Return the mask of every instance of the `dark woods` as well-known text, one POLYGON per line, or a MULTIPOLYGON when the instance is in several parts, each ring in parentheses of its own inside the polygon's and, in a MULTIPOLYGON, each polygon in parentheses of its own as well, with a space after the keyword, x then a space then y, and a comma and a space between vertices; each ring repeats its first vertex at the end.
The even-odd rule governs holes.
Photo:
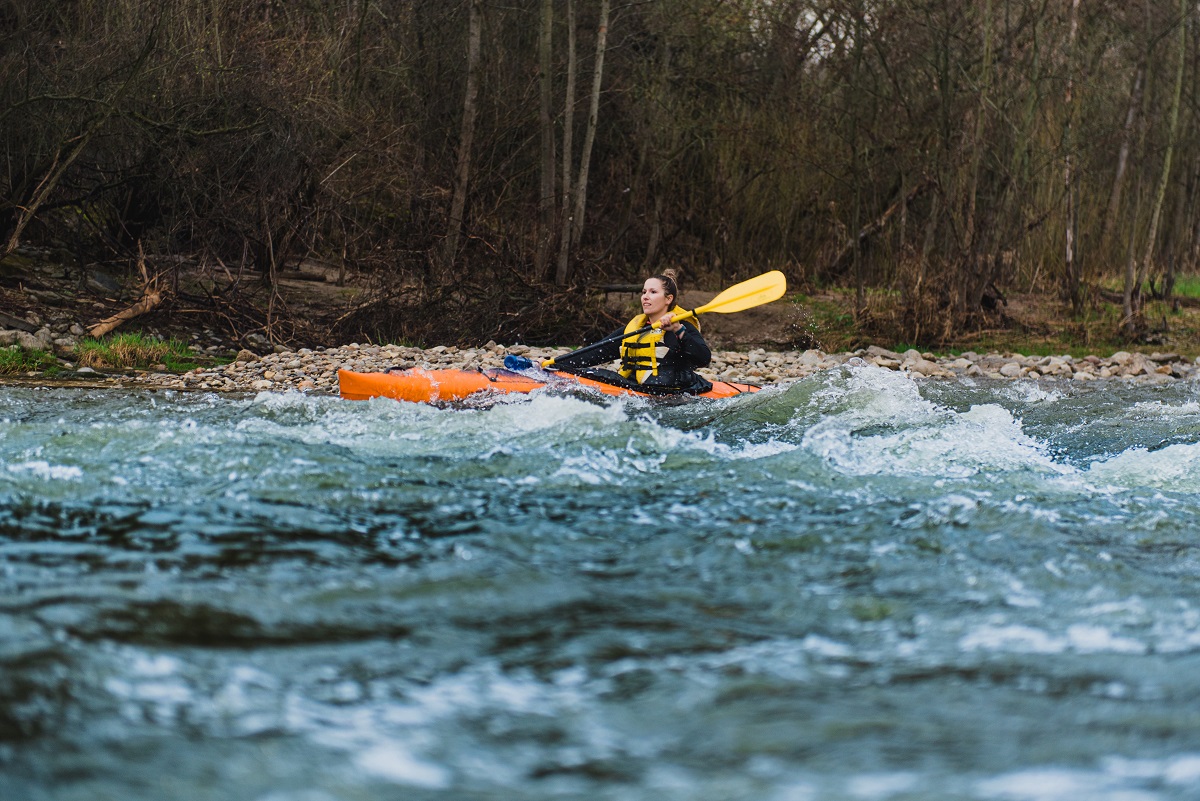
POLYGON ((593 319, 596 286, 633 281, 666 264, 680 267, 688 284, 717 288, 778 267, 802 290, 835 284, 856 289, 858 319, 905 341, 936 343, 988 320, 1012 287, 1054 294, 1078 313, 1095 301, 1103 279, 1124 288, 1125 327, 1138 333, 1145 285, 1170 293, 1175 276, 1193 270, 1200 247, 1200 26, 1188 3, 1057 0, 512 0, 0 0, 0 254, 30 244, 62 251, 79 271, 98 263, 136 264, 139 249, 177 284, 202 270, 228 277, 225 286, 267 286, 304 259, 336 265, 372 282, 372 300, 323 324, 333 335, 423 341, 577 341, 593 319), (874 300, 882 295, 896 300, 885 315, 874 300))

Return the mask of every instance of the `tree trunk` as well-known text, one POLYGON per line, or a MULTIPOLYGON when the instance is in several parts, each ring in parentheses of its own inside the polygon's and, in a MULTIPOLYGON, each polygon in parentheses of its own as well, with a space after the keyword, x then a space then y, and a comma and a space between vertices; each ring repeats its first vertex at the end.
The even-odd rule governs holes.
POLYGON ((865 45, 864 38, 863 11, 856 8, 854 16, 853 70, 846 103, 851 128, 849 138, 851 183, 853 187, 853 200, 851 230, 856 232, 852 239, 853 248, 852 255, 855 280, 855 319, 862 322, 867 310, 862 246, 862 238, 857 235, 862 225, 862 189, 859 135, 859 118, 857 109, 850 106, 857 101, 859 93, 859 80, 862 72, 863 52, 865 45))
MULTIPOLYGON (((589 106, 588 120, 580 156, 579 173, 575 186, 574 208, 570 222, 570 237, 572 244, 577 246, 582 237, 591 154, 594 142, 598 118, 604 61, 606 50, 611 0, 601 0, 597 32, 595 60, 589 106)), ((556 280, 560 285, 567 283, 570 277, 570 270, 559 270, 556 280)))
POLYGON ((1067 78, 1064 100, 1065 121, 1063 130, 1064 226, 1064 256, 1065 298, 1077 313, 1082 303, 1081 284, 1078 267, 1076 263, 1076 214, 1074 190, 1072 125, 1074 112, 1073 103, 1075 70, 1074 59, 1075 42, 1077 37, 1079 0, 1070 0, 1066 56, 1067 62, 1067 78))
POLYGON ((1185 211, 1183 229, 1187 238, 1184 251, 1185 255, 1181 271, 1186 274, 1194 273, 1200 260, 1200 214, 1196 213, 1197 206, 1200 202, 1200 154, 1193 157, 1192 175, 1187 207, 1185 211))
POLYGON ((462 231, 470 173, 477 106, 480 55, 482 32, 482 0, 469 0, 467 71, 467 81, 465 90, 455 185, 449 217, 449 225, 445 243, 444 260, 447 265, 452 264, 456 258, 462 231))
POLYGON ((1136 68, 1128 106, 1123 127, 1122 141, 1119 150, 1114 178, 1103 229, 1103 240, 1106 244, 1111 241, 1120 209, 1120 201, 1123 190, 1123 185, 1134 135, 1137 112, 1140 107, 1145 75, 1145 63, 1141 62, 1136 68))
POLYGON ((985 138, 987 128, 988 110, 993 102, 988 93, 992 79, 993 43, 992 14, 991 2, 984 1, 982 12, 982 57, 978 86, 979 96, 971 145, 969 182, 963 251, 966 261, 958 301, 960 314, 969 315, 977 310, 982 292, 991 280, 992 271, 983 267, 984 261, 978 241, 977 231, 981 170, 987 144, 985 138))
POLYGON ((661 192, 655 192, 651 221, 643 263, 643 268, 650 268, 658 258, 658 251, 660 243, 662 230, 663 196, 661 192))
MULTIPOLYGON (((1131 235, 1127 248, 1124 269, 1123 314, 1120 328, 1127 333, 1132 331, 1140 324, 1139 320, 1141 300, 1139 291, 1136 282, 1136 260, 1134 239, 1131 235)), ((1137 202, 1138 212, 1135 217, 1140 216, 1141 199, 1137 202)))
POLYGON ((541 5, 539 36, 539 77, 540 91, 539 124, 541 136, 540 191, 538 201, 539 217, 535 257, 535 273, 540 279, 547 274, 554 233, 554 227, 556 183, 555 178, 556 167, 554 133, 554 123, 552 111, 553 93, 552 53, 553 0, 542 0, 541 5))
POLYGON ((568 37, 567 74, 563 128, 561 210, 559 238, 559 251, 555 277, 556 284, 565 285, 570 274, 571 234, 571 217, 573 138, 577 67, 576 50, 577 22, 575 0, 567 0, 566 10, 568 37))
MULTIPOLYGON (((1200 154, 1192 154, 1191 182, 1185 218, 1186 239, 1181 272, 1187 274, 1195 273, 1200 254, 1200 214, 1196 214, 1200 196, 1200 154)), ((1193 68, 1191 79, 1191 95, 1188 106, 1195 109, 1200 101, 1200 72, 1193 68)), ((1189 30, 1192 36, 1192 46, 1194 51, 1200 48, 1200 26, 1194 18, 1189 18, 1189 30)))
MULTIPOLYGON (((1187 55, 1186 24, 1179 23, 1179 59, 1169 115, 1168 142, 1164 152, 1162 169, 1158 181, 1144 253, 1134 283, 1138 290, 1152 269, 1159 226, 1170 177, 1171 167, 1178 131, 1178 125, 1187 55)), ((1129 318, 1125 323, 1130 334, 1139 333, 1144 326, 1143 306, 1139 291, 1131 292, 1127 285, 1126 293, 1139 301, 1130 308, 1129 318)), ((1189 0, 1181 0, 1181 18, 1186 18, 1189 0)))

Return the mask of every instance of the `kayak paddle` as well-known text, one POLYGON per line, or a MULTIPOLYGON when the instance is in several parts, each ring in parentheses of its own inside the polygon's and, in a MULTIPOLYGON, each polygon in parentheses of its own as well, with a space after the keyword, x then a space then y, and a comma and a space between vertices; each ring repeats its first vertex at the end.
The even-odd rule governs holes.
MULTIPOLYGON (((786 293, 786 278, 782 272, 774 270, 735 285, 725 290, 708 303, 686 313, 671 317, 673 322, 681 321, 707 312, 728 313, 737 312, 775 301, 786 293)), ((619 332, 590 345, 562 356, 566 358, 588 353, 625 338, 637 336, 662 327, 659 321, 635 331, 627 333, 619 332)), ((552 358, 542 362, 542 368, 552 368, 557 360, 552 358)))

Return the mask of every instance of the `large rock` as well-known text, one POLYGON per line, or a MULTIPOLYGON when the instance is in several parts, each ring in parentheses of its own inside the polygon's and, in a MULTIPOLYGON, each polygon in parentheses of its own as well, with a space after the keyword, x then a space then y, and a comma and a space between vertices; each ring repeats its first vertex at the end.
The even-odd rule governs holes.
POLYGON ((1154 375, 1160 366, 1143 354, 1137 352, 1131 361, 1132 375, 1154 375))
POLYGON ((903 362, 903 357, 899 354, 895 352, 875 345, 870 345, 866 350, 866 356, 871 357, 880 358, 892 361, 903 362))
POLYGON ((913 373, 917 373, 924 376, 941 376, 946 374, 939 364, 924 358, 917 359, 905 362, 905 366, 913 373))
POLYGON ((34 350, 52 351, 54 346, 54 340, 53 335, 48 328, 43 327, 34 334, 30 334, 23 331, 16 332, 16 344, 27 349, 34 350))
MULTIPOLYGON (((826 354, 817 350, 807 350, 795 359, 796 363, 804 366, 819 367, 825 363, 826 359, 826 354)), ((757 361, 750 361, 751 365, 757 361)))

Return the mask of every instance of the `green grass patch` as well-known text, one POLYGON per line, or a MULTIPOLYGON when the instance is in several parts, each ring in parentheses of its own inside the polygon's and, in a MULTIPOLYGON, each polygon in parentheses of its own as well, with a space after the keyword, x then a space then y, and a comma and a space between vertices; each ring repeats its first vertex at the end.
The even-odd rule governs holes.
POLYGON ((169 371, 182 372, 195 368, 194 355, 184 343, 174 339, 165 341, 146 336, 138 332, 118 334, 106 339, 83 339, 76 347, 76 360, 79 366, 113 369, 145 369, 158 364, 164 364, 169 371))
MULTIPOLYGON (((188 372, 202 366, 191 358, 192 354, 188 353, 182 357, 176 355, 172 353, 168 353, 161 362, 169 372, 179 373, 188 372)), ((215 364, 227 363, 233 359, 224 359, 222 360, 214 360, 215 364)))
MULTIPOLYGON (((1200 274, 1176 275, 1173 291, 1173 296, 1195 298, 1200 297, 1200 274)), ((1100 288, 1119 294, 1124 293, 1124 280, 1122 276, 1114 275, 1100 278, 1096 283, 1100 288)), ((1141 286, 1143 297, 1151 298, 1156 290, 1161 292, 1164 288, 1164 278, 1160 275, 1155 275, 1153 282, 1143 282, 1141 286)))
MULTIPOLYGON (((826 352, 848 351, 874 343, 901 354, 910 349, 942 356, 956 356, 968 351, 979 353, 1015 353, 1034 357, 1068 355, 1078 359, 1090 355, 1105 357, 1122 350, 1173 352, 1190 359, 1200 354, 1200 308, 1191 303, 1171 304, 1146 296, 1144 311, 1146 332, 1133 340, 1122 330, 1123 309, 1120 302, 1098 300, 1076 315, 1055 299, 1042 294, 1014 295, 1004 318, 985 323, 988 330, 965 330, 943 342, 917 342, 898 328, 899 298, 884 290, 867 291, 867 324, 862 332, 854 318, 855 291, 844 288, 817 295, 791 294, 788 301, 806 308, 812 314, 814 334, 826 352)), ((1200 274, 1179 277, 1174 293, 1177 298, 1200 296, 1200 274)), ((1100 280, 1098 285, 1119 294, 1122 285, 1118 277, 1100 280)))
POLYGON ((1174 294, 1183 297, 1190 297, 1195 298, 1200 297, 1200 275, 1187 275, 1177 277, 1174 289, 1174 294))
POLYGON ((28 349, 18 346, 13 346, 9 348, 0 348, 0 375, 14 375, 35 372, 57 371, 58 363, 54 356, 40 349, 28 349))

